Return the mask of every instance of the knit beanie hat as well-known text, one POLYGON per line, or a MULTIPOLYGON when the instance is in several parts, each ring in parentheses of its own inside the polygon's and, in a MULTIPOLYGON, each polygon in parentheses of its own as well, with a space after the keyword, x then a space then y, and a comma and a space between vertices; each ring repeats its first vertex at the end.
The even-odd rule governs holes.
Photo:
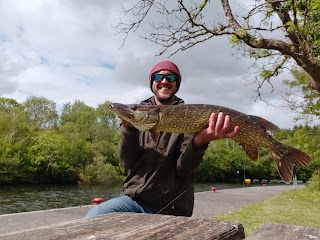
POLYGON ((151 90, 152 92, 152 80, 151 78, 152 74, 153 74, 162 70, 165 70, 170 71, 177 75, 178 76, 178 80, 176 82, 177 87, 177 91, 176 92, 178 91, 180 86, 181 80, 181 75, 179 70, 175 63, 172 62, 168 60, 164 60, 159 62, 152 68, 152 69, 149 75, 149 82, 151 90))

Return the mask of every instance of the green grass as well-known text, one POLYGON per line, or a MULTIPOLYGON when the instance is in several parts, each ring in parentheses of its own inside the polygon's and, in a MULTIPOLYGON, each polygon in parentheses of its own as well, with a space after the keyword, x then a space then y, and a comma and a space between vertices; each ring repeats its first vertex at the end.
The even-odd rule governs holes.
POLYGON ((244 227, 246 236, 248 236, 263 225, 264 223, 271 222, 304 226, 311 227, 320 227, 320 191, 312 191, 307 188, 296 189, 281 193, 275 196, 263 201, 226 214, 220 215, 214 218, 217 220, 224 220, 236 222, 240 222, 244 227))

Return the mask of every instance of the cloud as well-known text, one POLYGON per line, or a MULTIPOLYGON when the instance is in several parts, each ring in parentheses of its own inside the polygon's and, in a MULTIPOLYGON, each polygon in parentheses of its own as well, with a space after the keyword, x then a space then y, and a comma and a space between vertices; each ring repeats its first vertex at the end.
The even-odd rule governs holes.
MULTIPOLYGON (((80 100, 91 106, 96 106, 108 100, 115 102, 136 103, 152 95, 147 78, 153 65, 159 60, 168 58, 170 53, 166 53, 161 56, 154 56, 160 51, 160 47, 149 41, 141 39, 138 32, 130 34, 123 45, 124 35, 117 35, 115 27, 119 21, 119 10, 126 1, 82 0, 36 0, 24 1, 13 0, 0 2, 0 97, 7 97, 22 101, 31 96, 43 96, 55 102, 61 107, 64 103, 80 100)), ((267 118, 282 126, 292 125, 291 117, 284 117, 283 109, 271 107, 260 101, 255 101, 257 85, 252 84, 252 77, 246 78, 249 67, 253 64, 251 60, 233 55, 237 52, 230 47, 228 38, 221 36, 195 46, 187 51, 180 52, 169 58, 178 65, 181 71, 183 80, 178 96, 184 98, 187 103, 206 103, 226 106, 248 114, 252 114, 267 118)), ((276 93, 271 91, 270 86, 266 85, 262 90, 265 98, 277 105, 277 98, 276 93)), ((275 81, 276 88, 281 88, 281 84, 275 81)), ((121 15, 122 20, 127 17, 121 15)))

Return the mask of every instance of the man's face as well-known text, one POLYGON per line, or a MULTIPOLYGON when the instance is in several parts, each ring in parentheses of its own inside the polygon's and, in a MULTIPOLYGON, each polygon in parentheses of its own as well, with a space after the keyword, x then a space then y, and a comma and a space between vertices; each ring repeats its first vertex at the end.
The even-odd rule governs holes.
MULTIPOLYGON (((152 85, 152 89, 158 101, 164 104, 169 103, 173 100, 177 89, 177 82, 175 81, 168 81, 168 79, 166 78, 164 78, 158 81, 153 81, 152 85)), ((172 74, 173 72, 165 70, 162 70, 156 73, 161 74, 167 75, 168 74, 172 74)))

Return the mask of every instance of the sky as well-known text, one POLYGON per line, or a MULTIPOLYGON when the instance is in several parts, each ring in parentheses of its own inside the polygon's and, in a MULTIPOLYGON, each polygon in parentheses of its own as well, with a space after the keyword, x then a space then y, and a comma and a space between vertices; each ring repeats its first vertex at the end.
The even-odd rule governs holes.
MULTIPOLYGON (((126 16, 120 15, 122 0, 30 0, 26 1, 12 0, 0 0, 0 97, 12 98, 21 103, 31 96, 44 97, 55 102, 58 109, 68 102, 72 103, 76 100, 82 101, 87 105, 95 107, 107 101, 123 103, 138 103, 152 95, 148 82, 148 76, 151 69, 159 60, 169 59, 177 64, 182 75, 182 82, 177 96, 183 98, 188 104, 197 103, 220 105, 231 108, 247 114, 257 115, 270 121, 282 128, 290 128, 297 124, 293 120, 294 114, 279 106, 279 97, 276 92, 272 92, 270 86, 266 84, 263 88, 263 97, 269 104, 263 101, 254 101, 257 95, 257 86, 253 82, 253 76, 248 75, 252 60, 239 56, 236 50, 231 47, 227 38, 223 37, 213 39, 198 45, 186 51, 180 52, 169 58, 169 53, 159 56, 155 56, 160 52, 161 47, 141 38, 134 32, 130 34, 123 45, 123 35, 116 34, 115 25, 126 16)), ((291 76, 285 75, 279 76, 274 85, 280 92, 283 88, 280 81, 291 76)))

